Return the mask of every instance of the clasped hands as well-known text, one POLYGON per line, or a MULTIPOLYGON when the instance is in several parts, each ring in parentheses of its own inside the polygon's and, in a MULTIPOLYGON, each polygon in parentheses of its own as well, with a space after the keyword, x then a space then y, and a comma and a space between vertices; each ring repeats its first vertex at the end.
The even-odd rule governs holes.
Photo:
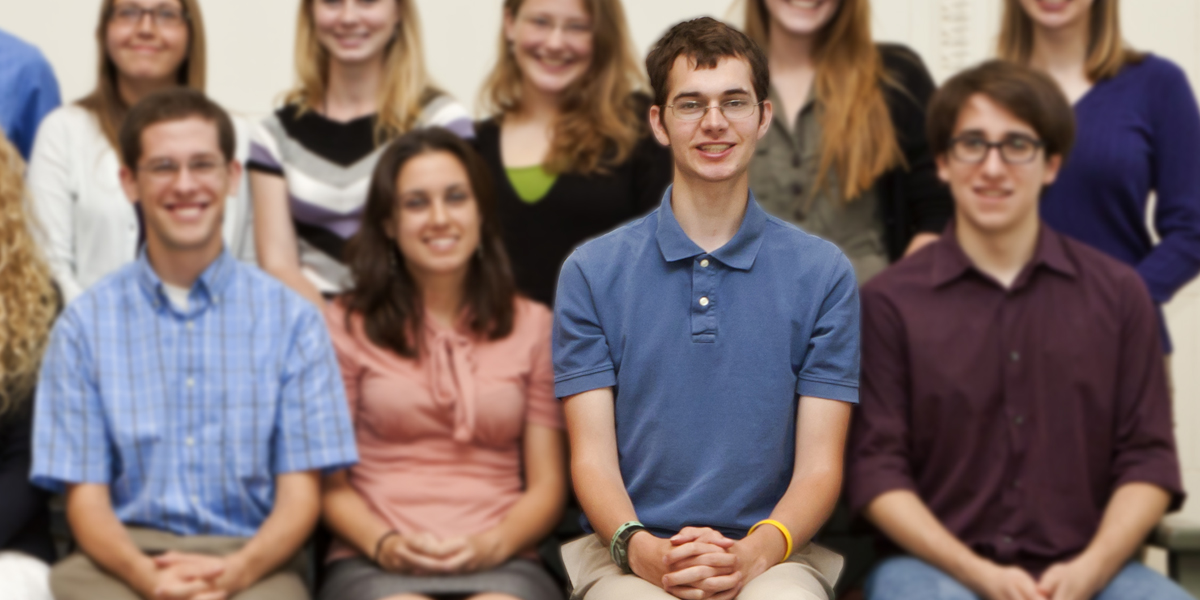
POLYGON ((1091 600, 1106 585, 1106 579, 1102 574, 1103 570, 1084 554, 1073 560, 1053 565, 1037 580, 1021 568, 987 563, 977 581, 976 590, 990 600, 1091 600))
POLYGON ((785 541, 777 532, 778 541, 770 538, 769 527, 737 542, 710 528, 688 526, 670 539, 658 538, 645 531, 639 532, 630 539, 629 549, 630 565, 636 575, 661 587, 670 594, 685 600, 729 600, 737 597, 744 585, 778 562, 785 550, 785 541))
POLYGON ((171 551, 151 558, 155 571, 151 582, 142 591, 142 595, 153 600, 226 600, 249 585, 244 580, 244 569, 236 556, 223 557, 171 551))
POLYGON ((377 562, 382 568, 392 572, 419 575, 439 575, 474 572, 491 568, 506 560, 511 553, 506 550, 501 536, 491 530, 477 535, 456 537, 443 540, 428 532, 406 535, 392 535, 381 545, 377 562))

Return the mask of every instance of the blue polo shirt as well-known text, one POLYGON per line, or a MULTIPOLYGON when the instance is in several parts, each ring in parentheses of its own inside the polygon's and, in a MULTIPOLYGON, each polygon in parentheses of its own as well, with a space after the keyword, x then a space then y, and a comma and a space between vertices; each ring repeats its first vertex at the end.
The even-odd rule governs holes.
POLYGON ((670 188, 658 209, 642 218, 581 246, 567 259, 561 271, 556 299, 553 347, 556 395, 561 398, 603 387, 614 387, 616 427, 621 473, 639 519, 655 534, 670 535, 689 525, 710 526, 733 538, 742 538, 751 525, 767 517, 784 494, 794 470, 797 394, 857 404, 859 376, 859 301, 855 276, 847 258, 833 245, 765 213, 750 194, 745 215, 736 235, 722 248, 707 254, 687 237, 672 213, 670 188))

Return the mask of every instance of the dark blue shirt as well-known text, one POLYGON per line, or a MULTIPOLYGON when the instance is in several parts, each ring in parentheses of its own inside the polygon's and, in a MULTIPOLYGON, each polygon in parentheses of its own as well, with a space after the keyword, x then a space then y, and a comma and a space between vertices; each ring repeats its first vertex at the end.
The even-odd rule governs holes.
POLYGON ((688 238, 673 215, 669 188, 659 208, 645 217, 583 245, 570 256, 561 270, 555 310, 554 353, 556 395, 562 397, 613 386, 620 470, 639 519, 658 535, 672 534, 689 525, 709 526, 738 539, 756 522, 767 517, 785 492, 794 470, 797 395, 857 403, 859 374, 859 302, 854 273, 847 258, 833 245, 763 212, 751 194, 738 232, 726 245, 708 254, 688 238))
MULTIPOLYGON (((1048 188, 1041 203, 1041 213, 1046 223, 1056 230, 1088 244, 1134 267, 1146 284, 1156 304, 1165 303, 1200 271, 1200 111, 1184 72, 1168 60, 1149 55, 1141 63, 1125 66, 1117 76, 1097 83, 1076 105, 1077 141, 1055 183, 1048 188), (1157 198, 1152 221, 1161 241, 1156 246, 1146 225, 1147 204, 1153 191, 1157 198)), ((1164 346, 1171 348, 1164 328, 1164 346)))
POLYGON ((0 130, 18 150, 24 158, 28 160, 37 128, 45 116, 60 105, 60 94, 58 84, 51 67, 37 48, 12 35, 0 30, 0 91, 0 130))

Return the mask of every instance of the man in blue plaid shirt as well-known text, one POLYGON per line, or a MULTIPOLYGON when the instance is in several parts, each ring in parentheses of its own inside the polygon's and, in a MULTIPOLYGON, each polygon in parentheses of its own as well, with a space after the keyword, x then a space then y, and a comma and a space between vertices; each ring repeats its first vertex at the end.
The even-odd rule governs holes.
POLYGON ((80 551, 54 567, 50 583, 57 600, 116 600, 151 598, 191 600, 307 598, 298 553, 319 516, 319 475, 357 461, 354 439, 337 363, 317 308, 255 268, 237 262, 223 247, 221 227, 224 204, 239 182, 242 167, 233 159, 234 132, 227 113, 198 92, 179 89, 148 96, 129 112, 119 136, 122 184, 144 216, 146 244, 138 259, 95 285, 68 307, 54 328, 38 384, 35 420, 33 483, 66 494, 68 519, 80 551))

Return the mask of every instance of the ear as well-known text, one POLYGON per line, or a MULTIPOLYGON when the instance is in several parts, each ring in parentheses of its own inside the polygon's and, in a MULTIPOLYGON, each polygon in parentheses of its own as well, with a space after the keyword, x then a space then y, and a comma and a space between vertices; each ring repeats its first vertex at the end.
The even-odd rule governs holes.
POLYGON ((121 185, 129 201, 135 204, 139 202, 140 198, 140 193, 137 185, 136 174, 126 166, 121 166, 119 173, 119 177, 121 185))
POLYGON ((239 190, 242 177, 243 169, 242 164, 236 160, 231 160, 228 165, 228 174, 229 178, 228 183, 227 196, 236 196, 239 190))
POLYGON ((1061 154, 1055 154, 1046 159, 1046 168, 1042 183, 1046 186, 1051 185, 1056 179, 1061 169, 1063 158, 1061 154))
POLYGON ((652 105, 649 110, 648 118, 652 133, 657 141, 663 146, 670 146, 670 138, 663 121, 663 107, 656 105, 652 105))
POLYGON ((761 108, 761 118, 758 130, 757 138, 760 140, 766 135, 770 128, 773 118, 773 103, 768 99, 763 101, 761 108))
POLYGON ((503 30, 506 41, 511 44, 515 42, 516 17, 507 9, 503 11, 503 30))
POLYGON ((937 169, 937 173, 940 180, 944 183, 948 185, 950 184, 950 168, 947 155, 944 153, 936 156, 935 161, 937 169))

